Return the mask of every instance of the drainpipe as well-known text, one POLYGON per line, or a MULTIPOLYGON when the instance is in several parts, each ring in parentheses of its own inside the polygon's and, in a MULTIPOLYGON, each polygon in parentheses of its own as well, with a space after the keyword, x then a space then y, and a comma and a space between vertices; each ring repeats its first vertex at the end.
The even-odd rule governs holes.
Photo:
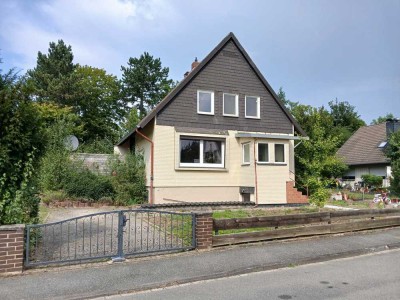
POLYGON ((136 128, 136 133, 139 135, 151 144, 150 161, 151 159, 150 178, 150 194, 149 203, 152 204, 153 204, 154 199, 153 198, 153 189, 154 171, 154 145, 153 141, 142 133, 140 132, 138 128, 136 128))
POLYGON ((254 154, 254 162, 255 180, 255 207, 259 206, 258 205, 258 189, 257 172, 257 168, 256 151, 256 141, 257 139, 255 137, 254 142, 254 152, 253 150, 254 154))

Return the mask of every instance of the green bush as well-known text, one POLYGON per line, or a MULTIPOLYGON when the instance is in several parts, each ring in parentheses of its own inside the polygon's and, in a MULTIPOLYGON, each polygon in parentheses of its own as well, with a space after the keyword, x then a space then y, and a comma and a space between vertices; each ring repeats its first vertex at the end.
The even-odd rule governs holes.
POLYGON ((329 191, 327 189, 323 188, 319 188, 313 192, 309 198, 310 203, 314 204, 315 205, 318 207, 324 207, 326 201, 329 199, 330 195, 329 191))
POLYGON ((365 174, 361 176, 362 179, 367 186, 372 187, 370 186, 378 187, 378 188, 382 186, 383 180, 382 182, 382 177, 380 176, 375 175, 371 174, 365 174))
POLYGON ((75 197, 86 198, 90 201, 97 201, 102 198, 107 197, 114 197, 114 190, 109 176, 97 175, 93 173, 89 170, 79 165, 71 163, 64 182, 63 183, 63 188, 67 195, 71 197, 75 197))
POLYGON ((60 201, 64 201, 67 199, 67 195, 63 190, 60 190, 56 191, 45 191, 41 196, 41 201, 46 204, 48 204, 52 202, 53 201, 59 202, 60 201))
POLYGON ((145 178, 145 165, 142 154, 126 154, 123 159, 116 157, 110 160, 110 166, 113 174, 112 178, 112 182, 116 195, 116 204, 121 205, 139 204, 145 202, 147 198, 147 194, 145 178))

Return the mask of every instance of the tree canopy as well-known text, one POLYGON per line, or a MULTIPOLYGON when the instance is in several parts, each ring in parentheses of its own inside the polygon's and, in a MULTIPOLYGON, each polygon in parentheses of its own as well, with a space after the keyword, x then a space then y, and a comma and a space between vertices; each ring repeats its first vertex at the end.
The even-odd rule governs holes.
POLYGON ((126 101, 137 108, 139 112, 140 118, 142 118, 146 115, 148 110, 153 109, 155 105, 159 103, 169 92, 175 85, 174 81, 168 78, 169 72, 169 68, 162 66, 160 58, 155 58, 145 51, 139 58, 129 58, 128 62, 128 66, 121 66, 122 76, 122 91, 126 101))
POLYGON ((373 119, 371 123, 371 125, 375 125, 386 122, 387 119, 394 119, 395 117, 392 113, 388 113, 384 116, 379 116, 377 119, 373 119))

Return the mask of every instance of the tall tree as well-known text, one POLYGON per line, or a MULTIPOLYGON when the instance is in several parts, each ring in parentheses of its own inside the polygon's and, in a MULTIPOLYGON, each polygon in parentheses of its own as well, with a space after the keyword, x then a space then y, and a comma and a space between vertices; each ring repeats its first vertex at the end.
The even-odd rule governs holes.
POLYGON ((116 76, 107 74, 105 70, 91 67, 78 65, 75 71, 78 80, 75 86, 74 96, 75 100, 74 110, 80 118, 83 132, 81 137, 84 141, 88 141, 98 139, 109 138, 115 143, 119 133, 119 128, 118 124, 122 119, 125 113, 125 103, 121 100, 120 93, 120 84, 116 76))
POLYGON ((53 102, 62 105, 72 106, 74 98, 73 96, 76 79, 74 73, 76 66, 73 62, 73 55, 71 46, 66 45, 63 40, 58 40, 58 43, 51 42, 48 50, 48 54, 44 54, 38 51, 37 64, 35 68, 27 72, 30 81, 34 88, 35 92, 36 100, 40 102, 53 102))
POLYGON ((30 97, 30 91, 23 80, 18 79, 14 71, 10 71, 4 74, 0 71, 0 183, 0 224, 30 223, 37 221, 39 199, 35 194, 36 190, 35 179, 35 173, 38 162, 44 143, 41 122, 38 112, 32 103, 30 97))
POLYGON ((169 92, 174 86, 174 81, 168 78, 169 72, 169 68, 162 66, 160 58, 153 58, 147 51, 138 58, 129 58, 127 67, 121 66, 122 76, 122 90, 125 98, 128 102, 137 107, 141 118, 147 114, 147 110, 154 108, 169 92))
POLYGON ((278 92, 277 95, 278 97, 283 103, 286 107, 287 108, 291 111, 299 104, 299 102, 295 102, 291 101, 290 100, 286 98, 286 94, 283 89, 284 88, 280 87, 278 92))
POLYGON ((387 157, 390 159, 391 163, 391 168, 392 176, 390 184, 391 191, 400 196, 400 131, 396 132, 391 134, 386 152, 387 157))
POLYGON ((373 119, 371 123, 371 125, 375 125, 386 122, 387 119, 394 119, 395 117, 392 113, 388 113, 384 116, 379 116, 377 119, 373 119))
POLYGON ((306 105, 298 104, 293 111, 293 115, 309 136, 310 140, 305 141, 296 148, 295 158, 296 162, 296 174, 300 182, 309 185, 310 180, 315 182, 321 179, 327 179, 339 176, 344 172, 346 168, 345 164, 335 157, 336 152, 340 141, 338 137, 332 134, 333 119, 327 110, 322 107, 316 108, 306 105))
POLYGON ((337 136, 339 140, 339 146, 343 145, 346 140, 357 130, 361 127, 367 125, 360 117, 356 111, 354 106, 350 105, 350 103, 346 101, 338 101, 336 98, 335 101, 330 101, 328 104, 330 108, 330 114, 333 120, 333 126, 332 130, 335 132, 333 134, 337 136))

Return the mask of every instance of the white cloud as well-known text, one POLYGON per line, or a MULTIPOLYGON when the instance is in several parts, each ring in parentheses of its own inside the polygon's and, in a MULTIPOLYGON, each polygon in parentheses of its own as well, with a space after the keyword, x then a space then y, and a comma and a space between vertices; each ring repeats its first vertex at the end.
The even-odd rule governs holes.
POLYGON ((11 62, 16 66, 25 70, 34 67, 38 51, 47 52, 49 42, 61 39, 72 46, 76 62, 104 68, 117 74, 121 64, 126 62, 128 58, 125 53, 129 52, 134 54, 139 43, 144 39, 150 37, 154 39, 167 34, 176 25, 179 18, 173 7, 164 0, 136 1, 104 0, 54 0, 56 1, 30 3, 29 7, 20 2, 3 2, 1 10, 9 12, 0 21, 0 41, 5 42, 0 47, 5 51, 16 54, 18 61, 11 62))

